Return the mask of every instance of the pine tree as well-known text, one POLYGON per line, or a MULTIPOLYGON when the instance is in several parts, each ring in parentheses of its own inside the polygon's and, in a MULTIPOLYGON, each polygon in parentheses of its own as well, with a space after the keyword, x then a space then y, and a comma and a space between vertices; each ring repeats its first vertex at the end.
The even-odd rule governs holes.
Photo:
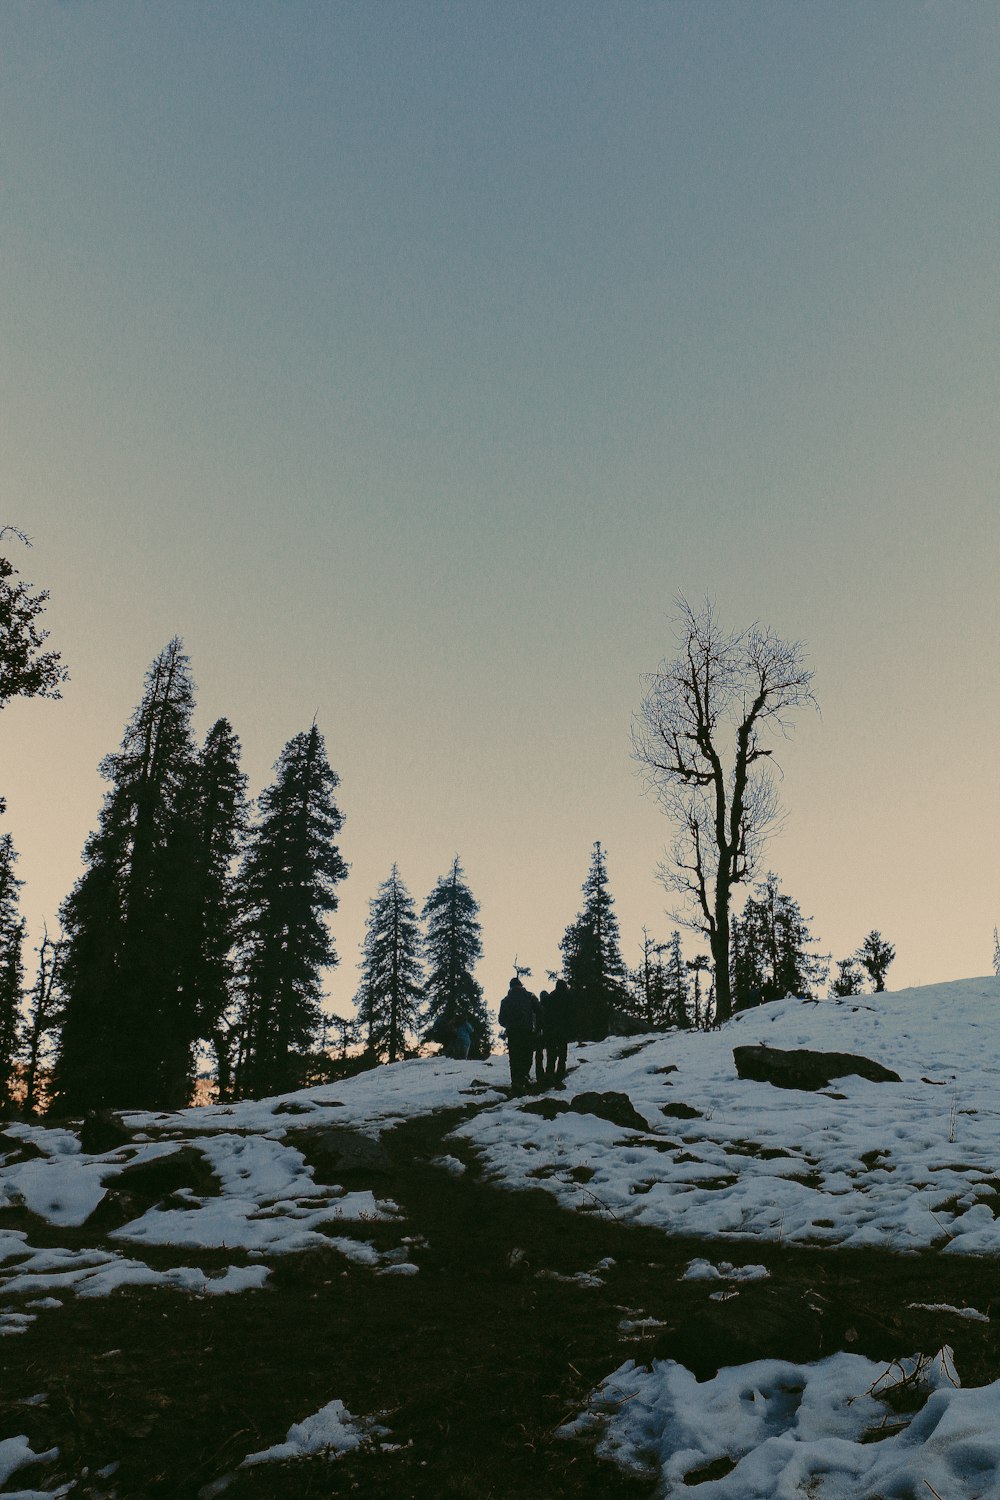
POLYGON ((866 937, 854 956, 870 977, 875 992, 883 992, 885 988, 885 980, 887 971, 895 957, 895 948, 884 940, 878 930, 872 930, 866 937))
POLYGON ((830 957, 809 952, 809 947, 815 943, 798 903, 780 891, 777 875, 770 871, 745 904, 741 919, 733 924, 732 958, 733 962, 732 989, 739 1010, 791 994, 808 997, 825 981, 830 957))
POLYGON ((64 946, 63 939, 50 939, 46 925, 43 929, 43 940, 36 950, 38 957, 36 977, 27 1000, 27 1012, 22 1041, 22 1052, 24 1059, 24 1109, 27 1114, 37 1110, 40 1094, 39 1077, 48 1041, 52 1032, 59 1023, 60 989, 60 968, 64 946))
POLYGON ((240 742, 225 717, 211 728, 199 756, 191 792, 192 843, 191 904, 182 992, 197 1035, 211 1042, 216 1058, 219 1098, 227 1098, 231 1090, 232 1043, 235 1021, 232 1011, 235 981, 234 949, 237 940, 238 892, 234 867, 247 827, 246 778, 240 768, 240 742))
POLYGON ((321 1025, 321 972, 339 961, 325 919, 339 904, 336 887, 348 872, 335 841, 344 821, 332 795, 340 781, 329 765, 323 738, 315 725, 288 742, 275 766, 276 779, 258 798, 258 819, 251 832, 238 886, 241 909, 241 983, 240 1054, 237 1060, 236 1092, 253 1096, 286 1091, 297 1084, 297 1061, 309 1048, 321 1025))
POLYGON ((423 991, 422 942, 414 903, 394 864, 389 876, 371 901, 361 964, 361 982, 356 999, 359 1022, 366 1031, 368 1048, 371 1054, 392 1064, 403 1054, 407 1039, 417 1031, 421 996, 423 991))
POLYGON ((687 969, 693 976, 692 1007, 692 1022, 695 1028, 706 1028, 710 1023, 710 1005, 707 1001, 703 1008, 701 988, 701 973, 711 972, 711 960, 707 954, 700 954, 687 961, 687 969))
POLYGON ((563 975, 577 1000, 577 1036, 583 1040, 601 1040, 608 1034, 612 1021, 612 1010, 622 1007, 626 991, 627 971, 621 955, 619 929, 609 888, 604 853, 600 842, 595 842, 589 872, 583 886, 584 906, 579 916, 567 929, 560 944, 563 960, 563 975))
POLYGON ((682 955, 680 933, 675 928, 665 950, 667 955, 664 970, 664 988, 669 1024, 682 1028, 691 1026, 690 1001, 690 991, 687 976, 687 968, 682 955))
POLYGON ((670 1024, 666 992, 665 973, 663 957, 664 945, 655 942, 645 926, 643 932, 642 957, 638 968, 631 976, 634 1002, 628 1009, 631 1016, 650 1030, 662 1029, 670 1024))
POLYGON ((84 848, 85 871, 61 909, 66 945, 61 978, 65 1004, 55 1080, 61 1107, 74 1111, 105 1106, 175 1108, 188 1101, 196 1028, 182 991, 182 971, 191 906, 192 828, 188 814, 195 756, 191 733, 193 685, 181 642, 175 637, 156 659, 147 674, 143 698, 126 728, 121 749, 104 760, 100 772, 110 783, 98 826, 84 848))
POLYGON ((18 892, 22 884, 13 871, 17 857, 10 833, 0 837, 0 1107, 10 1101, 18 1037, 21 1001, 23 992, 23 968, 22 951, 25 925, 18 912, 18 892))
POLYGON ((422 915, 426 928, 425 1034, 442 1033, 467 1020, 473 1032, 470 1056, 481 1059, 489 1056, 491 1043, 491 1025, 484 1001, 482 986, 476 981, 473 971, 482 954, 481 928, 478 919, 479 907, 466 881, 457 855, 449 873, 440 878, 424 904, 422 915))
POLYGON ((845 997, 861 993, 863 978, 856 956, 852 955, 847 958, 837 961, 837 973, 831 985, 831 995, 835 997, 845 997))
POLYGON ((1000 933, 995 925, 994 932, 993 970, 996 976, 1000 978, 1000 933))

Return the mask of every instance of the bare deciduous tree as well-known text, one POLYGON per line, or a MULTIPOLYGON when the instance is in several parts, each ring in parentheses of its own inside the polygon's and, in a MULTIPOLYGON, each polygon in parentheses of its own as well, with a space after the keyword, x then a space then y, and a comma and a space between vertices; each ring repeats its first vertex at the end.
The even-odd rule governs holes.
POLYGON ((695 916, 674 916, 707 936, 716 970, 716 1019, 727 1020, 732 1011, 730 972, 730 910, 732 890, 756 874, 766 839, 779 820, 780 809, 771 769, 772 750, 764 742, 766 736, 789 736, 794 711, 815 701, 801 643, 781 640, 772 630, 755 623, 742 632, 724 632, 709 601, 697 614, 683 598, 679 603, 680 651, 647 679, 647 689, 633 728, 634 753, 662 806, 678 828, 670 861, 659 872, 666 887, 694 906, 695 916))

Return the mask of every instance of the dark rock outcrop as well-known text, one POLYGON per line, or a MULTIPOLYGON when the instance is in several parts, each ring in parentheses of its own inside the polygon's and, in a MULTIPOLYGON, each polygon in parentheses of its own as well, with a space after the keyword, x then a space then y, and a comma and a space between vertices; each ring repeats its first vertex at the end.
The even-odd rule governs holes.
POLYGON ((823 1052, 806 1049, 781 1049, 756 1045, 734 1047, 734 1059, 738 1075, 745 1079, 770 1083, 777 1087, 813 1091, 826 1087, 833 1079, 855 1074, 872 1082, 901 1082, 899 1075, 880 1064, 862 1056, 835 1052, 823 1052))
POLYGON ((390 1175, 392 1168, 391 1161, 383 1146, 376 1140, 359 1132, 339 1127, 322 1127, 311 1130, 298 1128, 285 1134, 285 1142, 301 1152, 307 1163, 312 1167, 315 1181, 325 1184, 336 1184, 359 1177, 390 1175))
POLYGON ((701 1117, 700 1111, 681 1101, 677 1101, 663 1105, 660 1112, 666 1117, 684 1119, 692 1119, 701 1117))
POLYGON ((132 1138, 131 1132, 124 1126, 120 1117, 109 1108, 88 1113, 84 1119, 79 1133, 82 1151, 87 1154, 99 1155, 111 1151, 131 1142, 132 1138))
POLYGON ((551 1120, 561 1114, 569 1111, 570 1107, 565 1101, 548 1097, 544 1097, 530 1101, 519 1106, 521 1112, 537 1115, 547 1120, 551 1120))
POLYGON ((194 1147, 185 1145, 165 1155, 124 1167, 113 1179, 111 1184, 115 1190, 149 1202, 156 1202, 182 1189, 190 1189, 200 1196, 218 1196, 221 1186, 203 1154, 194 1147))
POLYGON ((590 1091, 577 1095, 571 1100, 569 1108, 574 1112, 593 1115, 625 1128, 648 1131, 649 1127, 647 1122, 635 1109, 627 1094, 615 1091, 597 1092, 590 1091))

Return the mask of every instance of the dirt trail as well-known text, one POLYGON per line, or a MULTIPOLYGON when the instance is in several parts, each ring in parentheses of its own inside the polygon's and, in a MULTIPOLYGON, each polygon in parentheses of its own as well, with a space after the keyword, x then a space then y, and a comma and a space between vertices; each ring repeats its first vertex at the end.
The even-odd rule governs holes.
POLYGON ((420 1274, 376 1276, 330 1250, 279 1259, 264 1291, 204 1300, 164 1291, 124 1291, 107 1300, 70 1302, 41 1316, 25 1334, 0 1340, 1 1436, 27 1431, 36 1451, 58 1444, 58 1463, 14 1475, 13 1488, 78 1479, 74 1497, 192 1497, 248 1454, 282 1440, 289 1427, 337 1397, 356 1415, 378 1414, 398 1450, 243 1470, 225 1492, 228 1498, 380 1495, 392 1500, 517 1500, 650 1495, 651 1486, 597 1461, 588 1447, 555 1436, 560 1423, 577 1412, 592 1386, 626 1359, 676 1358, 704 1379, 721 1366, 767 1355, 814 1360, 842 1347, 883 1360, 952 1343, 964 1382, 975 1385, 1000 1375, 1000 1349, 994 1325, 909 1309, 909 1302, 970 1304, 989 1314, 995 1263, 936 1255, 900 1257, 866 1252, 790 1249, 758 1242, 701 1242, 622 1225, 600 1212, 566 1214, 544 1192, 506 1193, 478 1179, 474 1158, 451 1143, 443 1149, 464 1155, 470 1170, 458 1177, 430 1164, 461 1111, 408 1121, 384 1138, 389 1168, 366 1183, 404 1208, 406 1225, 362 1225, 359 1233, 384 1248, 409 1233, 420 1274), (694 1256, 767 1264, 772 1278, 746 1285, 729 1301, 711 1301, 719 1282, 681 1282, 683 1269, 694 1256), (610 1258, 590 1284, 557 1279, 591 1271, 610 1258), (113 1461, 121 1465, 112 1478, 91 1477, 113 1461), (47 1406, 17 1404, 44 1390, 47 1406))

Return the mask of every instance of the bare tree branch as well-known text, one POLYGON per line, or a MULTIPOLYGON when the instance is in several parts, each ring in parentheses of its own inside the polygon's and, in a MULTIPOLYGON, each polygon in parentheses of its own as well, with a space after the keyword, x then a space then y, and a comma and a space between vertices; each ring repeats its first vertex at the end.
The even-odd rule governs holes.
POLYGON ((670 867, 660 867, 664 885, 695 905, 698 916, 690 922, 708 936, 715 962, 718 1015, 723 1020, 730 1014, 729 947, 731 890, 757 873, 767 836, 776 830, 782 815, 771 769, 773 752, 763 735, 790 736, 797 709, 816 704, 801 642, 787 642, 756 622, 743 632, 724 633, 710 600, 696 613, 684 598, 678 601, 679 652, 644 679, 644 698, 632 727, 633 753, 646 782, 678 829, 670 867))

